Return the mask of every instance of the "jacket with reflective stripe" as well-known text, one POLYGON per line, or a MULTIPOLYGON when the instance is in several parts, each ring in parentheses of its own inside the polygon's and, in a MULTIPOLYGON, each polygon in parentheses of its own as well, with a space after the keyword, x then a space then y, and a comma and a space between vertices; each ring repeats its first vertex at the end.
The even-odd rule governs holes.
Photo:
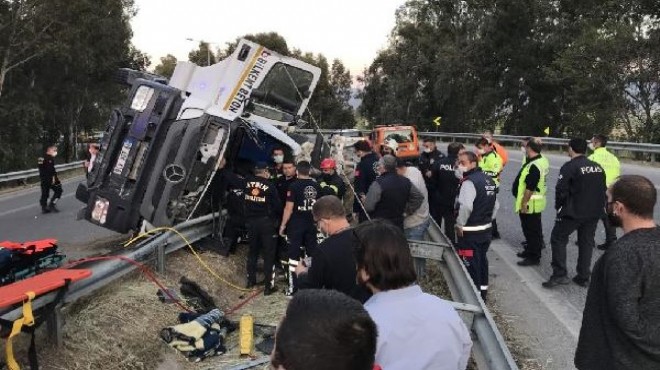
POLYGON ((595 149, 593 153, 588 157, 588 159, 599 164, 605 172, 606 182, 606 186, 608 187, 619 177, 620 173, 620 164, 618 159, 615 155, 611 153, 604 147, 600 147, 595 149))
POLYGON ((515 212, 519 213, 526 188, 525 180, 528 175, 531 166, 536 166, 540 173, 540 179, 536 189, 528 202, 528 213, 533 214, 540 213, 545 209, 546 205, 547 181, 547 177, 550 165, 548 159, 540 154, 539 157, 531 160, 527 160, 522 168, 518 183, 518 189, 515 204, 515 212))

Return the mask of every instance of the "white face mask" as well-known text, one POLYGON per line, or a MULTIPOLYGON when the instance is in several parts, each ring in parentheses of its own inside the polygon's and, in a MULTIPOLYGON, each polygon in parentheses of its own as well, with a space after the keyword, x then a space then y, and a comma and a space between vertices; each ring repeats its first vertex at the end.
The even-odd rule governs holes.
POLYGON ((430 148, 424 147, 424 152, 427 153, 431 153, 432 151, 430 148))
POLYGON ((595 150, 594 144, 590 142, 588 145, 589 149, 593 151, 594 150, 595 150))
POLYGON ((464 173, 468 171, 468 168, 464 166, 457 166, 455 170, 455 175, 458 179, 462 179, 464 177, 464 173))
POLYGON ((282 155, 277 155, 273 156, 273 159, 276 164, 280 164, 283 163, 284 156, 282 155))
POLYGON ((51 156, 54 157, 56 157, 58 153, 59 152, 55 151, 53 152, 52 152, 51 156))

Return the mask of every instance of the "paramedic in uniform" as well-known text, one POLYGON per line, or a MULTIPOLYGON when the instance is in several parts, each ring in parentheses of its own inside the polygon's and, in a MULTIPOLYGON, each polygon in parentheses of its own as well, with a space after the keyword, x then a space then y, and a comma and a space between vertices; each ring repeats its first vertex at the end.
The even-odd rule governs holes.
POLYGON ((361 140, 354 144, 355 151, 360 160, 356 167, 354 175, 355 200, 354 203, 354 212, 358 214, 358 218, 359 222, 363 222, 367 220, 367 216, 360 204, 361 197, 365 196, 371 185, 378 175, 378 164, 379 158, 377 154, 373 152, 370 144, 366 140, 361 140))
POLYGON ((46 151, 44 157, 38 158, 38 166, 41 183, 41 193, 40 204, 42 209, 42 213, 59 212, 56 206, 57 201, 61 198, 62 192, 62 186, 57 175, 55 167, 54 159, 57 155, 57 146, 49 146, 46 151), (49 203, 48 200, 51 188, 53 191, 53 195, 49 203))
POLYGON ((322 172, 320 184, 321 188, 321 192, 323 196, 328 195, 335 195, 341 200, 343 200, 346 189, 345 183, 336 171, 336 162, 330 158, 325 158, 320 165, 322 172))
POLYGON ((256 272, 258 255, 261 249, 264 261, 265 288, 264 295, 270 295, 273 291, 273 269, 277 237, 277 222, 281 213, 282 206, 274 184, 268 180, 270 174, 266 163, 260 162, 255 166, 254 175, 246 179, 245 194, 245 213, 247 221, 249 240, 249 250, 247 266, 248 278, 247 287, 250 288, 256 285, 256 272))
POLYGON ((570 235, 577 230, 578 236, 578 248, 577 275, 572 279, 576 284, 587 287, 590 277, 591 262, 597 224, 605 211, 606 195, 605 173, 601 166, 586 158, 587 142, 583 139, 571 139, 569 143, 568 152, 571 159, 561 167, 555 190, 555 208, 557 212, 556 220, 551 234, 552 260, 553 273, 549 280, 543 283, 544 287, 551 288, 561 284, 569 284, 566 260, 566 249, 570 235))
POLYGON ((312 213, 312 208, 321 191, 319 184, 310 177, 311 165, 308 161, 302 161, 297 164, 297 171, 298 179, 291 184, 287 193, 286 203, 279 231, 279 235, 285 235, 285 231, 289 242, 289 249, 288 253, 289 261, 289 286, 287 291, 287 295, 292 295, 297 290, 297 279, 294 272, 303 254, 303 246, 308 257, 313 257, 315 253, 315 249, 317 245, 317 229, 315 225, 312 213))
POLYGON ((456 232, 458 239, 457 247, 459 256, 463 261, 476 287, 480 290, 482 298, 486 299, 488 288, 488 266, 487 253, 492 237, 492 223, 498 207, 496 196, 496 186, 491 176, 486 175, 477 164, 477 155, 472 152, 464 152, 458 156, 458 172, 462 174, 462 178, 457 202, 458 214, 456 222, 456 232))

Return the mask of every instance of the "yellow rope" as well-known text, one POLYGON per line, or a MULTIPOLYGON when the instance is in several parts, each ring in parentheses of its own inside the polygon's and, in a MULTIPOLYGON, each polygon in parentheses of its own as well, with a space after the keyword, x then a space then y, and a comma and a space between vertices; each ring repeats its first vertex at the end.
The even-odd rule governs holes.
POLYGON ((237 290, 242 292, 253 291, 253 289, 248 289, 240 287, 228 281, 220 276, 212 269, 206 264, 192 246, 186 237, 177 230, 171 227, 159 227, 142 233, 126 242, 123 246, 128 247, 136 241, 144 237, 157 233, 164 231, 172 232, 179 236, 183 240, 202 266, 213 276, 222 282, 231 287, 237 290))

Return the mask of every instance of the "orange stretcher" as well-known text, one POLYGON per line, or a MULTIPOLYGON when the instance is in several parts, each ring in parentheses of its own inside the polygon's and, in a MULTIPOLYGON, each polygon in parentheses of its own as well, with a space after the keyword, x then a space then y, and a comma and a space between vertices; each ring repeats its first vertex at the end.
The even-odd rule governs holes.
POLYGON ((0 242, 0 248, 3 248, 15 250, 22 250, 24 254, 40 253, 52 248, 57 245, 57 239, 42 239, 42 240, 23 242, 24 243, 19 243, 7 241, 0 242))

